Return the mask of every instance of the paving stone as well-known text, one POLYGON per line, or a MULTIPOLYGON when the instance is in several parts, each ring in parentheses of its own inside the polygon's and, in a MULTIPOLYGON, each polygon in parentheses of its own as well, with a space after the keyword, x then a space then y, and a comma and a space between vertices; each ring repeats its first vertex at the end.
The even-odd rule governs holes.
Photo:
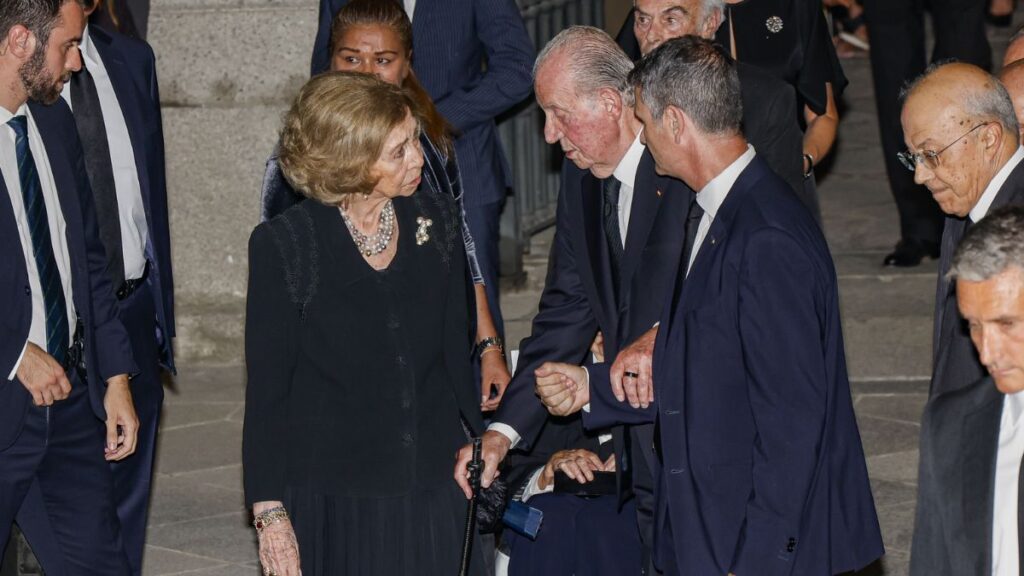
POLYGON ((242 465, 239 463, 219 467, 193 471, 182 472, 175 474, 171 474, 165 475, 171 477, 178 477, 191 479, 201 484, 239 493, 242 493, 242 465))
POLYGON ((200 557, 190 554, 167 549, 150 544, 146 546, 142 572, 148 576, 162 576, 179 573, 183 571, 192 571, 215 567, 219 567, 225 565, 221 561, 200 557))
POLYGON ((184 551, 203 557, 236 564, 250 562, 258 558, 255 532, 249 523, 249 514, 240 511, 235 513, 160 526, 151 526, 147 532, 147 540, 150 544, 171 550, 184 551))
POLYGON ((849 376, 856 380, 898 380, 911 378, 919 380, 929 378, 931 373, 932 328, 933 322, 932 317, 884 317, 862 318, 844 316, 843 321, 849 376))
POLYGON ((222 488, 204 482, 199 478, 192 476, 175 476, 159 475, 154 480, 154 493, 151 503, 148 523, 151 528, 195 519, 232 513, 245 509, 241 492, 236 489, 222 488))
POLYGON ((917 490, 916 485, 907 483, 884 480, 876 478, 872 478, 872 490, 876 508, 882 508, 886 509, 891 506, 916 502, 916 496, 917 490))
MULTIPOLYGON (((915 449, 904 452, 867 456, 867 463, 869 475, 872 479, 901 482, 916 485, 917 481, 919 454, 915 445, 915 449)), ((862 436, 865 430, 861 428, 862 436)))
POLYGON ((205 469, 241 462, 241 441, 242 425, 231 422, 218 422, 171 430, 162 432, 159 439, 160 472, 170 473, 205 469))
POLYGON ((915 424, 919 424, 927 398, 927 394, 891 394, 889 395, 865 395, 858 397, 855 405, 857 414, 861 416, 869 416, 915 424))
POLYGON ((877 507, 879 514, 879 519, 886 550, 890 552, 901 552, 908 553, 910 549, 912 538, 916 502, 906 502, 904 503, 877 507))
POLYGON ((918 424, 912 423, 900 422, 858 414, 857 419, 866 456, 871 456, 903 452, 917 448, 919 440, 920 428, 918 424))
POLYGON ((192 402, 176 402, 166 404, 162 412, 160 424, 161 429, 169 429, 219 421, 227 421, 231 415, 238 411, 244 404, 240 402, 210 403, 192 402))

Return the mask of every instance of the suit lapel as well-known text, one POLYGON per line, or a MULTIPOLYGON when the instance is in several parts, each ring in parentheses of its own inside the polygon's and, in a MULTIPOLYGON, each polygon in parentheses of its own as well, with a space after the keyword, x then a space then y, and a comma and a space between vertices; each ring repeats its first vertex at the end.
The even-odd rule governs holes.
MULTIPOLYGON (((641 257, 657 216, 661 201, 663 191, 657 188, 658 180, 654 168, 654 161, 649 151, 645 151, 638 166, 636 180, 633 187, 633 194, 621 272, 622 285, 625 292, 631 284, 632 277, 640 263, 641 257)), ((628 299, 628 291, 625 295, 628 299)))
POLYGON ((995 470, 1002 410, 1004 398, 991 383, 984 388, 985 399, 980 407, 965 415, 963 420, 961 453, 965 455, 963 462, 962 503, 962 517, 965 523, 963 533, 967 543, 965 549, 979 555, 970 559, 969 565, 985 569, 978 573, 987 574, 991 572, 992 534, 992 521, 994 494, 995 470))
POLYGON ((967 226, 967 219, 946 218, 942 238, 940 253, 940 263, 937 284, 935 307, 936 313, 933 331, 933 357, 934 363, 933 370, 936 374, 937 381, 940 364, 939 351, 941 342, 945 333, 945 328, 947 300, 950 296, 950 291, 953 284, 945 279, 945 275, 950 268, 953 256, 967 226))
POLYGON ((151 184, 148 173, 144 168, 149 165, 145 157, 146 141, 143 131, 145 124, 139 104, 143 99, 136 85, 128 72, 129 68, 111 44, 111 38, 102 30, 92 25, 89 32, 92 42, 103 61, 104 66, 109 77, 125 122, 131 144, 144 205, 148 221, 153 222, 149 213, 151 184))
MULTIPOLYGON (((614 327, 609 323, 616 317, 607 243, 601 225, 601 200, 600 181, 587 171, 581 179, 578 191, 582 208, 582 234, 577 234, 578 243, 576 253, 581 255, 579 264, 583 264, 582 254, 587 254, 586 261, 589 265, 589 270, 581 270, 581 280, 589 284, 593 293, 597 300, 594 304, 597 320, 604 330, 609 330, 614 327)), ((615 334, 604 334, 607 339, 610 335, 614 340, 615 334)))

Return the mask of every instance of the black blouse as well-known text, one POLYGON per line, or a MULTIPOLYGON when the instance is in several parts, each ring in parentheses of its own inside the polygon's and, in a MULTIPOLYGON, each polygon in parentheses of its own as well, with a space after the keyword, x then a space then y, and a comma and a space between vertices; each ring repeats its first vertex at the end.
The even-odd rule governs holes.
POLYGON ((478 392, 473 384, 470 365, 472 345, 464 254, 454 200, 419 194, 393 200, 400 233, 396 255, 387 269, 378 271, 369 266, 358 251, 337 209, 307 200, 257 228, 250 239, 250 272, 246 327, 247 386, 243 449, 246 502, 282 500, 287 487, 298 487, 318 493, 359 497, 397 496, 422 487, 432 487, 451 482, 451 457, 466 440, 460 416, 474 434, 482 431, 478 392), (430 219, 429 240, 421 244, 415 239, 420 215, 430 219))
MULTIPOLYGON (((837 100, 848 82, 836 55, 820 0, 745 0, 739 3, 726 6, 724 20, 717 32, 716 38, 725 48, 730 49, 730 28, 735 36, 736 59, 760 67, 794 86, 801 102, 819 115, 825 113, 827 104, 826 82, 832 84, 834 96, 837 100)), ((798 110, 802 115, 803 105, 798 110)))

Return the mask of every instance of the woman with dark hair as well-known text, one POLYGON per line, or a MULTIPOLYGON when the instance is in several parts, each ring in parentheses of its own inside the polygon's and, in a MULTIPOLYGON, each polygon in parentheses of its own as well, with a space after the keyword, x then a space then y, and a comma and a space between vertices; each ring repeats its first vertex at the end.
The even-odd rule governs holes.
MULTIPOLYGON (((465 253, 458 205, 451 196, 423 194, 419 183, 426 174, 414 101, 402 90, 367 74, 336 72, 313 77, 302 90, 285 119, 278 163, 291 186, 307 199, 257 227, 250 240, 246 335, 247 386, 243 440, 245 499, 252 508, 264 573, 285 576, 379 576, 456 573, 460 565, 466 505, 460 489, 451 482, 450 455, 484 428, 470 366, 471 339, 465 253)), ((471 559, 471 574, 484 573, 478 544, 471 559)))
MULTIPOLYGON (((393 0, 353 0, 339 11, 332 24, 331 44, 332 48, 331 69, 335 71, 352 71, 372 74, 389 83, 402 87, 410 94, 422 126, 421 142, 424 158, 423 190, 427 193, 447 195, 457 200, 462 218, 462 234, 474 288, 477 330, 476 336, 479 358, 481 382, 481 409, 487 411, 496 409, 503 393, 511 378, 504 357, 504 348, 487 302, 483 278, 475 254, 475 245, 465 220, 462 204, 463 191, 452 139, 452 129, 436 109, 430 97, 419 83, 412 70, 412 25, 402 7, 393 0), (492 386, 498 394, 491 398, 492 386)), ((262 220, 268 220, 302 199, 282 177, 276 151, 268 161, 262 195, 262 220)))

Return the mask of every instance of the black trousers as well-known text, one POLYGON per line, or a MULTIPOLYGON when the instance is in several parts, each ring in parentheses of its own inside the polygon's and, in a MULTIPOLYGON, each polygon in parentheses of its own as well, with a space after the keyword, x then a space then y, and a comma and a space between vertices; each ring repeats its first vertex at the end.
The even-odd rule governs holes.
POLYGON ((985 69, 991 68, 991 51, 986 35, 985 22, 986 0, 862 0, 871 48, 870 52, 882 145, 888 178, 899 213, 901 238, 940 243, 944 216, 926 188, 914 184, 913 175, 897 160, 896 153, 906 148, 900 122, 901 103, 898 95, 904 85, 924 72, 927 63, 925 46, 924 15, 926 7, 931 13, 936 42, 931 61, 936 62, 952 59, 974 64, 985 69))
MULTIPOLYGON (((0 546, 7 542, 13 522, 17 522, 48 576, 106 575, 125 576, 129 574, 128 562, 124 553, 114 501, 113 478, 104 457, 105 427, 92 411, 86 386, 76 375, 71 375, 72 392, 68 398, 49 407, 30 406, 20 435, 12 445, 0 452, 0 546)), ((15 381, 6 385, 22 385, 15 381)))

